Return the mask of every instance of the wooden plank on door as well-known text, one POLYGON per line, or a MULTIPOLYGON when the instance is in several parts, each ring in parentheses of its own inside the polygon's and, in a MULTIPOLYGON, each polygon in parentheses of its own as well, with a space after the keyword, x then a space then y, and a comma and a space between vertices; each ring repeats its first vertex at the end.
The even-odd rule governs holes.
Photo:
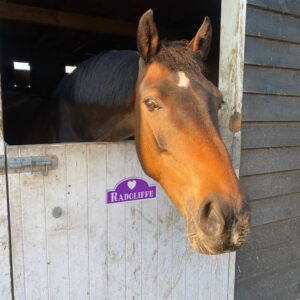
MULTIPOLYGON (((210 289, 211 291, 211 299, 227 299, 229 293, 233 291, 228 290, 229 284, 230 284, 229 280, 229 276, 228 276, 230 271, 229 267, 233 267, 229 265, 229 262, 230 254, 226 253, 227 254, 223 254, 212 257, 208 257, 211 259, 210 263, 212 264, 211 275, 210 289)), ((231 280, 235 278, 230 278, 231 280)))
POLYGON ((11 281, 10 258, 10 245, 9 239, 8 216, 7 203, 6 182, 6 178, 5 174, 1 174, 0 177, 0 299, 11 299, 11 281))
MULTIPOLYGON (((158 234, 158 201, 160 200, 154 199, 150 199, 142 202, 142 209, 141 213, 142 219, 142 265, 141 264, 142 272, 142 298, 147 299, 158 299, 158 234)), ((141 171, 142 176, 141 177, 147 181, 151 185, 155 184, 159 187, 158 183, 152 179, 145 175, 145 173, 141 171)))
MULTIPOLYGON (((108 205, 108 227, 107 231, 108 237, 108 268, 107 272, 108 280, 108 299, 125 299, 126 287, 125 288, 126 281, 126 240, 125 236, 126 232, 125 225, 125 207, 126 203, 116 203, 108 205)), ((113 189, 117 183, 125 178, 125 169, 124 152, 126 148, 126 145, 122 143, 108 145, 107 154, 107 186, 109 189, 113 189)))
POLYGON ((198 276, 197 276, 199 283, 198 294, 197 296, 199 300, 212 299, 211 294, 211 283, 213 274, 212 269, 213 271, 213 266, 211 261, 212 257, 200 254, 199 258, 198 271, 198 276))
MULTIPOLYGON (((143 274, 142 263, 143 256, 142 249, 143 244, 142 241, 142 201, 130 201, 125 204, 125 223, 126 233, 125 231, 126 239, 126 283, 125 281, 126 289, 125 293, 126 295, 126 299, 142 299, 142 272, 143 274)), ((138 161, 134 143, 128 142, 126 144, 124 156, 125 171, 125 177, 127 178, 131 177, 136 178, 140 178, 142 175, 141 167, 138 161)))
MULTIPOLYGON (((11 248, 12 262, 13 275, 14 289, 14 293, 15 299, 26 299, 25 282, 25 276, 24 253, 23 223, 23 215, 22 213, 23 207, 21 199, 20 178, 20 173, 9 173, 8 176, 9 203, 10 207, 10 214, 11 238, 12 250, 11 248)), ((7 147, 7 158, 19 157, 19 147, 7 147)))
POLYGON ((89 250, 89 295, 90 299, 107 299, 107 220, 106 191, 106 153, 107 149, 106 144, 88 144, 87 160, 88 168, 87 172, 88 190, 88 228, 89 250))
MULTIPOLYGON (((48 292, 48 266, 47 241, 45 215, 46 213, 44 197, 44 176, 40 173, 20 173, 20 183, 21 187, 20 192, 21 197, 23 228, 23 244, 24 266, 25 290, 25 299, 47 299, 49 295, 48 292)), ((46 149, 42 146, 25 146, 20 148, 20 157, 35 155, 39 156, 44 155, 46 149)))
POLYGON ((69 299, 69 286, 70 282, 69 273, 68 232, 68 206, 66 194, 66 160, 65 145, 55 145, 46 147, 45 154, 58 156, 59 168, 49 171, 45 177, 44 175, 45 202, 46 214, 45 216, 47 244, 47 249, 48 281, 49 299, 69 299))
MULTIPOLYGON (((11 277, 10 254, 10 250, 9 229, 7 197, 6 184, 6 174, 0 174, 0 299, 12 299, 11 286, 11 277)), ((3 139, 2 133, 0 128, 0 156, 4 157, 3 139)), ((1 106, 0 108, 0 123, 2 126, 1 106)), ((1 95, 0 97, 0 107, 1 105, 1 95)), ((0 91, 1 94, 1 88, 0 91)))
POLYGON ((66 166, 67 188, 68 222, 69 263, 70 284, 69 287, 70 299, 89 299, 89 273, 88 269, 89 259, 88 228, 88 219, 87 188, 87 152, 85 144, 72 144, 70 145, 66 145, 66 166))
MULTIPOLYGON (((12 291, 11 273, 10 256, 10 248, 9 225, 9 217, 7 195, 7 178, 5 173, 0 175, 0 299, 12 299, 13 296, 12 291)), ((0 155, 5 161, 4 135, 3 132, 2 104, 1 84, 0 87, 0 155)))
POLYGON ((186 299, 186 260, 188 255, 187 234, 186 221, 176 207, 173 211, 172 224, 173 222, 172 239, 173 254, 172 263, 172 299, 176 299, 180 300, 182 299, 186 299))
POLYGON ((186 258, 185 271, 185 275, 186 279, 185 281, 186 299, 189 300, 198 299, 199 297, 199 289, 200 283, 202 286, 202 282, 199 279, 199 268, 201 267, 200 262, 201 255, 193 250, 189 244, 187 246, 186 258))
POLYGON ((159 188, 158 193, 158 207, 159 205, 158 214, 158 278, 158 299, 172 299, 172 281, 173 247, 172 243, 173 227, 173 212, 175 209, 172 203, 166 196, 163 190, 159 188))

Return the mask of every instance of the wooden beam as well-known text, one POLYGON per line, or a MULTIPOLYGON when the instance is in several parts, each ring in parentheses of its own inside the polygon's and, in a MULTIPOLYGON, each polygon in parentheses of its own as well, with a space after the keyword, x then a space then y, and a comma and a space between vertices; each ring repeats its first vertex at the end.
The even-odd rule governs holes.
POLYGON ((136 37, 136 32, 137 24, 129 22, 85 15, 54 10, 24 5, 22 5, 4 2, 0 2, 0 19, 4 19, 37 24, 41 25, 66 28, 87 31, 111 34, 123 36, 136 37))
MULTIPOLYGON (((240 125, 243 94, 244 49, 245 45, 246 14, 247 0, 221 0, 221 21, 220 44, 219 79, 219 87, 224 97, 226 104, 221 110, 219 116, 219 124, 222 137, 231 156, 233 166, 237 175, 239 176, 241 148, 241 130, 240 125), (236 126, 231 126, 231 124, 236 124, 236 126)), ((228 289, 227 299, 234 300, 235 270, 235 258, 236 252, 231 252, 228 261, 229 269, 227 283, 228 289)))

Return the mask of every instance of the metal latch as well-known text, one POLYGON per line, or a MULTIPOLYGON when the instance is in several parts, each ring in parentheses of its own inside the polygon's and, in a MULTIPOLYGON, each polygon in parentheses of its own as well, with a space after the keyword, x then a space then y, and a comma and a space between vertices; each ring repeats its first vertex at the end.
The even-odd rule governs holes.
MULTIPOLYGON (((8 173, 17 173, 32 172, 30 173, 37 172, 42 172, 43 176, 48 174, 48 170, 56 169, 58 165, 58 160, 57 156, 53 155, 47 155, 45 156, 35 156, 15 158, 8 158, 7 161, 7 169, 8 173)), ((0 174, 4 174, 5 172, 5 160, 4 156, 0 156, 0 174)))

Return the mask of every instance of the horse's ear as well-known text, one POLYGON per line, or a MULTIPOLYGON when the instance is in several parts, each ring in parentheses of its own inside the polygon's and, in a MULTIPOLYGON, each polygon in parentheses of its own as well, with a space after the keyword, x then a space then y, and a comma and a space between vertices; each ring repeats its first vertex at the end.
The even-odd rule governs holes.
POLYGON ((152 9, 151 9, 144 13, 139 22, 137 33, 137 47, 140 55, 146 63, 158 52, 159 48, 159 37, 155 23, 153 17, 153 13, 152 9))
POLYGON ((201 26, 196 34, 193 39, 189 42, 188 47, 192 49, 194 51, 199 51, 200 54, 203 60, 207 58, 210 48, 212 36, 212 28, 210 19, 206 16, 201 26))

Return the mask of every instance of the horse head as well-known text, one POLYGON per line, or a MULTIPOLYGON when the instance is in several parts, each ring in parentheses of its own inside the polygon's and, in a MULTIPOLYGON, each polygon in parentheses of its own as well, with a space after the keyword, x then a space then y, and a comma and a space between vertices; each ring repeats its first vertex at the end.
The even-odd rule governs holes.
POLYGON ((142 166, 146 174, 158 181, 187 221, 188 227, 188 235, 190 243, 195 250, 207 254, 217 254, 238 249, 244 242, 249 229, 250 214, 242 193, 239 183, 232 166, 229 155, 221 138, 218 127, 218 111, 222 103, 222 95, 218 88, 204 76, 204 62, 209 52, 212 34, 212 29, 209 17, 205 18, 203 24, 190 42, 173 42, 161 41, 153 18, 153 13, 150 9, 141 18, 138 26, 137 39, 138 52, 140 56, 135 105, 135 133, 137 152, 142 166))

